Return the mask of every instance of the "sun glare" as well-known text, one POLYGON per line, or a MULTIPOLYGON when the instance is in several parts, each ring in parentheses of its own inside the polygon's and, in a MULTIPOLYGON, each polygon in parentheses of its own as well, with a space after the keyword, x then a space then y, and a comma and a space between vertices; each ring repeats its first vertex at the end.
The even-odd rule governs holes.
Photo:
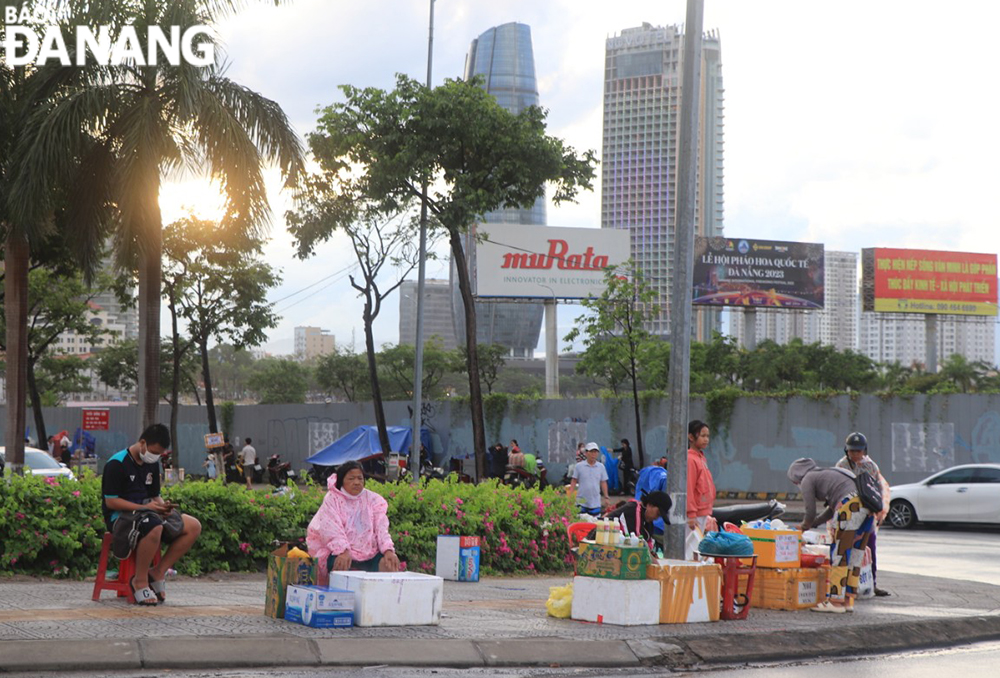
POLYGON ((164 225, 190 215, 207 220, 221 220, 223 214, 224 200, 221 187, 218 183, 202 178, 193 178, 178 180, 166 180, 161 187, 159 201, 164 225))

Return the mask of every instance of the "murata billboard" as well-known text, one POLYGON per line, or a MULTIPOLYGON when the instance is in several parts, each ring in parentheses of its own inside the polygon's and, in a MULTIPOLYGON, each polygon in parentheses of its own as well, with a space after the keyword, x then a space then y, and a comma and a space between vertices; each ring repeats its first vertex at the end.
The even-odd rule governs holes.
POLYGON ((998 289, 997 284, 997 255, 955 252, 884 248, 867 248, 862 250, 862 286, 864 311, 991 316, 997 316, 998 289))
POLYGON ((693 303, 698 305, 783 308, 796 309, 820 309, 824 307, 824 244, 747 239, 743 238, 698 236, 695 240, 693 283, 693 303))
POLYGON ((629 234, 627 230, 553 227, 532 225, 480 224, 475 227, 479 238, 476 244, 475 266, 476 293, 477 297, 532 298, 554 298, 572 299, 600 295, 604 288, 605 268, 626 262, 630 255, 629 234))

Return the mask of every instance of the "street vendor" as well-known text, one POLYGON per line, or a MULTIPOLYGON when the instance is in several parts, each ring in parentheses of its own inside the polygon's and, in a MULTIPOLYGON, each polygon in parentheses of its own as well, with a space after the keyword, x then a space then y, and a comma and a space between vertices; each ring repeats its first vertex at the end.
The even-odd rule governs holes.
POLYGON ((654 523, 657 519, 662 518, 665 524, 669 524, 669 513, 672 506, 672 500, 667 493, 660 491, 642 493, 640 500, 631 499, 609 512, 606 517, 613 520, 620 525, 619 517, 625 522, 625 535, 634 534, 644 541, 655 554, 656 546, 654 539, 655 530, 654 523))
POLYGON ((351 460, 339 466, 336 473, 328 478, 328 491, 320 508, 309 524, 307 531, 308 552, 319 562, 320 583, 326 583, 330 571, 359 570, 370 572, 399 572, 400 566, 388 528, 387 503, 383 497, 365 488, 365 475, 360 463, 351 460))

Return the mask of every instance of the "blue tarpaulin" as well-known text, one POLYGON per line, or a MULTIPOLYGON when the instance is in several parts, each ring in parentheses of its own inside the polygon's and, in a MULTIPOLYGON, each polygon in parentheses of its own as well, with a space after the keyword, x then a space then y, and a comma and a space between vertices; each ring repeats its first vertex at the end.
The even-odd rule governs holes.
MULTIPOLYGON (((359 426, 305 460, 306 462, 323 466, 336 466, 351 460, 359 460, 380 454, 382 451, 378 436, 377 426, 359 426)), ((407 453, 412 439, 412 429, 408 427, 388 426, 387 431, 392 452, 407 453)), ((430 438, 428 430, 422 429, 421 436, 424 445, 430 450, 430 438)))
POLYGON ((608 475, 608 487, 609 491, 618 491, 620 487, 619 476, 619 460, 610 453, 606 447, 600 445, 600 450, 603 458, 603 462, 608 475))

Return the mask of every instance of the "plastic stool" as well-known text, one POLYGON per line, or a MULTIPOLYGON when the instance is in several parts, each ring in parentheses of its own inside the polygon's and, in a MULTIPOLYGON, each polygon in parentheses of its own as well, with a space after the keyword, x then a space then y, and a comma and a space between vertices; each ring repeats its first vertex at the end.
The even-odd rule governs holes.
POLYGON ((726 620, 739 620, 746 619, 750 610, 757 558, 756 554, 751 556, 713 556, 715 562, 721 565, 723 574, 723 597, 720 618, 726 620), (745 592, 741 593, 738 590, 741 575, 746 575, 747 580, 745 592), (741 560, 751 560, 749 565, 742 564, 741 560), (742 605, 737 612, 736 605, 742 605))
MULTIPOLYGON (((108 580, 106 576, 108 561, 111 556, 111 547, 113 539, 112 533, 107 532, 103 535, 101 552, 92 596, 92 600, 99 601, 102 591, 106 590, 115 591, 118 597, 126 597, 129 603, 135 603, 134 597, 130 582, 135 573, 135 549, 127 559, 119 561, 117 580, 108 580)), ((160 553, 156 552, 153 558, 153 566, 160 562, 160 553)))

